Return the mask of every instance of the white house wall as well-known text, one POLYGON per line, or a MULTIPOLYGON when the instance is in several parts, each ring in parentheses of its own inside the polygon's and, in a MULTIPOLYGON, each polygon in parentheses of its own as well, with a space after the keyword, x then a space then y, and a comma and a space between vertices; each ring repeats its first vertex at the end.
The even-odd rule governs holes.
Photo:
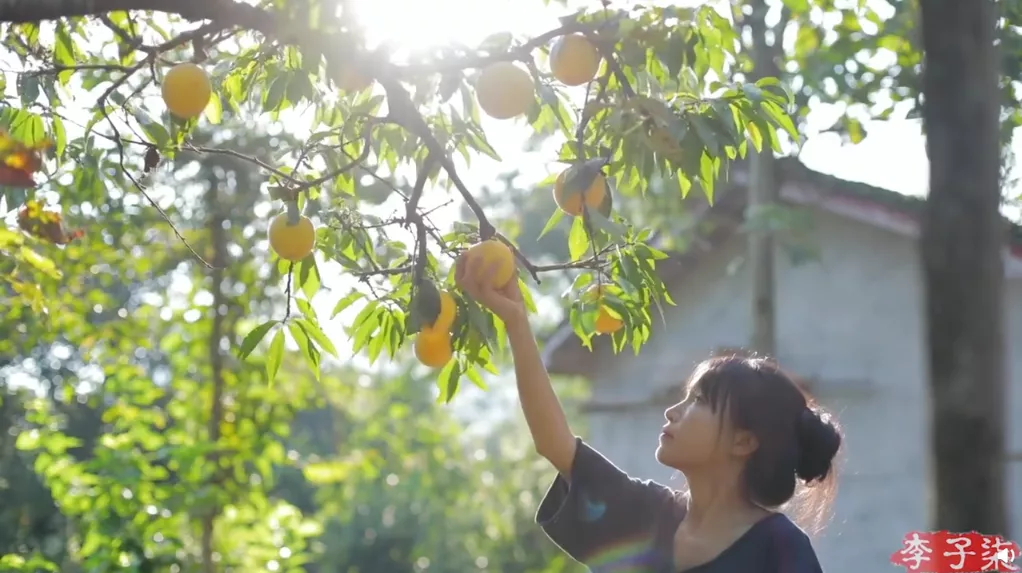
MULTIPOLYGON (((838 415, 847 435, 834 520, 816 542, 828 573, 886 570, 889 557, 907 531, 927 528, 929 521, 928 415, 920 270, 913 240, 823 213, 815 216, 815 238, 821 259, 796 266, 780 251, 777 277, 778 357, 784 367, 805 378, 818 379, 817 398, 838 415)), ((679 386, 697 362, 717 347, 744 346, 751 328, 750 293, 747 266, 741 263, 745 240, 740 237, 716 251, 720 255, 705 261, 671 294, 677 304, 668 315, 666 330, 661 327, 636 359, 629 350, 607 364, 593 386, 594 403, 637 402, 666 387, 679 386)), ((657 464, 653 457, 659 427, 663 424, 663 403, 625 412, 593 412, 588 418, 589 440, 629 473, 681 487, 681 477, 657 464)), ((1022 341, 1022 284, 1011 284, 1009 317, 1011 340, 1022 341)), ((1022 412, 1022 352, 1012 352, 1012 411, 1022 412)), ((1022 493, 1012 498, 1015 532, 1022 531, 1022 493)), ((1022 423, 1012 421, 1011 448, 1022 451, 1022 423)), ((1022 492, 1022 464, 1016 463, 1010 477, 1011 490, 1022 492)), ((1017 341, 1008 348, 1022 348, 1017 341)))

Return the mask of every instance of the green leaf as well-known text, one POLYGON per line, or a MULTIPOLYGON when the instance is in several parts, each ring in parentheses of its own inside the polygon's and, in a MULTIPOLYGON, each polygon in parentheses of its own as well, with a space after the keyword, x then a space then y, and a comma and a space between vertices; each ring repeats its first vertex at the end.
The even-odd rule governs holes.
POLYGON ((445 103, 454 95, 462 84, 463 76, 461 71, 448 73, 443 75, 439 85, 437 94, 440 102, 445 103))
POLYGON ((265 90, 262 108, 264 112, 270 112, 278 110, 281 106, 283 102, 288 82, 288 76, 285 74, 280 74, 274 78, 269 87, 265 90))
POLYGON ((783 0, 783 4, 790 10, 796 14, 806 13, 810 8, 810 4, 809 0, 783 0))
POLYGON ((31 74, 20 74, 18 78, 17 84, 20 97, 23 107, 29 107, 37 100, 40 93, 39 77, 31 74))
POLYGON ((54 152, 57 157, 63 157, 67 144, 67 137, 63 122, 60 118, 55 116, 51 120, 51 131, 54 144, 54 152))
MULTIPOLYGON (((321 285, 321 279, 318 267, 314 253, 310 253, 309 255, 300 261, 297 275, 298 285, 307 299, 311 299, 319 290, 321 285)), ((337 311, 335 306, 335 316, 337 311)))
POLYGON ((763 143, 763 136, 756 122, 752 121, 748 121, 745 125, 747 135, 755 150, 758 152, 762 151, 763 143))
POLYGON ((19 433, 14 446, 19 450, 30 451, 38 449, 41 445, 43 440, 38 429, 27 430, 19 433))
POLYGON ((583 217, 575 217, 568 238, 569 253, 571 261, 578 261, 589 247, 589 242, 584 223, 583 217))
POLYGON ((347 465, 339 461, 329 461, 325 462, 308 463, 303 469, 303 473, 306 480, 310 483, 316 485, 323 485, 335 483, 341 483, 348 479, 353 469, 347 465))
POLYGON ((15 139, 27 145, 31 146, 43 142, 46 138, 45 126, 41 117, 35 114, 22 111, 16 117, 10 128, 10 135, 15 139))
POLYGON ((210 99, 209 105, 205 108, 204 113, 206 118, 211 124, 218 125, 221 123, 222 119, 223 106, 220 94, 215 92, 210 99))
POLYGON ((151 142, 158 147, 162 148, 167 146, 171 140, 171 136, 163 125, 152 120, 146 112, 138 108, 134 108, 132 111, 135 118, 139 123, 145 133, 148 135, 151 142))
POLYGON ((438 377, 438 386, 440 390, 440 394, 439 398, 449 404, 457 392, 461 375, 461 369, 460 362, 453 358, 441 371, 438 377))
POLYGON ((273 383, 282 363, 283 359, 285 345, 284 330, 278 329, 271 342, 266 359, 266 370, 269 383, 273 383))
MULTIPOLYGON (((73 41, 68 32, 67 27, 63 22, 58 22, 55 35, 56 41, 53 52, 56 63, 68 67, 73 67, 76 63, 74 45, 73 41)), ((58 80, 61 85, 66 85, 74 72, 70 70, 66 70, 58 73, 58 80)))
POLYGON ((306 359, 306 363, 309 367, 317 381, 320 379, 320 370, 321 356, 319 351, 313 343, 309 336, 300 325, 295 320, 287 324, 293 338, 306 359))
POLYGON ((424 280, 418 286, 415 291, 414 299, 412 302, 412 312, 416 315, 421 325, 426 325, 430 326, 435 323, 441 310, 441 300, 439 291, 434 283, 429 280, 424 280))
POLYGON ((256 327, 246 335, 241 344, 238 352, 241 359, 247 358, 255 348, 259 344, 274 325, 278 324, 278 320, 270 320, 256 327))
POLYGON ((536 240, 540 239, 553 229, 554 229, 564 216, 564 212, 560 208, 555 209, 551 216, 538 236, 536 240))
POLYGON ((771 121, 783 129, 797 143, 800 139, 798 131, 789 115, 779 106, 775 102, 763 101, 760 105, 771 121))
POLYGON ((336 357, 337 353, 336 348, 318 325, 314 323, 309 319, 298 319, 295 321, 303 330, 303 331, 325 351, 332 356, 336 357))
POLYGON ((482 376, 476 368, 470 366, 464 373, 475 386, 482 390, 487 390, 488 386, 482 376))

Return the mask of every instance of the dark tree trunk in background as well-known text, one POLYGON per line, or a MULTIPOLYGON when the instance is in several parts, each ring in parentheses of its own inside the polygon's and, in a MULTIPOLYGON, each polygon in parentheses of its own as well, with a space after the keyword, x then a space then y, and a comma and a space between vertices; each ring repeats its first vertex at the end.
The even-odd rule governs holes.
MULTIPOLYGON (((748 233, 748 257, 751 280, 752 329, 749 346, 757 353, 774 358, 777 352, 776 333, 776 263, 774 234, 772 229, 765 228, 760 222, 748 233)), ((766 17, 769 7, 764 0, 752 0, 746 4, 751 7, 751 13, 747 18, 747 27, 750 34, 754 68, 749 80, 754 81, 766 77, 781 78, 781 72, 778 62, 780 57, 779 34, 775 33, 774 43, 768 43, 766 17)), ((768 142, 764 142, 762 151, 750 150, 750 172, 747 217, 760 217, 778 201, 779 183, 776 172, 776 160, 768 142)))
POLYGON ((1008 535, 1005 503, 1004 392, 1006 375, 1002 315, 1003 265, 1002 252, 1005 229, 1000 213, 998 118, 1000 109, 995 42, 996 7, 992 0, 921 0, 924 51, 923 112, 930 165, 930 188, 921 239, 923 257, 933 415, 932 448, 936 473, 936 529, 1008 535))
MULTIPOLYGON (((212 389, 210 416, 208 422, 208 437, 211 443, 217 444, 221 436, 221 428, 224 417, 224 409, 223 400, 225 389, 223 342, 228 331, 225 325, 225 310, 227 303, 224 288, 228 241, 225 219, 218 195, 218 186, 220 182, 217 178, 209 177, 206 198, 208 225, 213 252, 210 290, 213 298, 211 309, 213 317, 209 341, 210 378, 212 389)), ((200 554, 202 573, 217 573, 217 564, 214 558, 216 541, 215 526, 221 510, 217 505, 208 509, 201 521, 200 554)), ((214 466, 218 464, 219 451, 213 457, 214 466)))

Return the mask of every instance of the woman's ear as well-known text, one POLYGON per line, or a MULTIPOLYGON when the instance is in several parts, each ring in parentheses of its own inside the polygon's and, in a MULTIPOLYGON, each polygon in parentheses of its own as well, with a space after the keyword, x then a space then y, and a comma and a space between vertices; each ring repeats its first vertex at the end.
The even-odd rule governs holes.
POLYGON ((757 450, 759 446, 758 438, 752 432, 745 430, 737 430, 734 434, 732 446, 732 454, 739 457, 745 457, 749 456, 757 450))

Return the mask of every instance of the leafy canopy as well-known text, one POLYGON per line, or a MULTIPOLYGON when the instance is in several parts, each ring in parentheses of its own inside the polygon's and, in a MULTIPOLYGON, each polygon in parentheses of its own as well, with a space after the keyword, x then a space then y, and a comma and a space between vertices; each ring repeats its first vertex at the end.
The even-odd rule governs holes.
MULTIPOLYGON (((753 149, 779 149, 782 135, 799 138, 789 114, 794 100, 775 78, 736 84, 727 79, 751 67, 731 22, 711 8, 641 7, 623 10, 598 7, 563 16, 560 26, 531 39, 498 33, 476 47, 443 46, 401 58, 385 46, 369 48, 346 2, 273 0, 250 5, 227 0, 104 0, 76 3, 5 2, 3 40, 22 65, 0 108, 0 126, 6 126, 4 196, 9 209, 20 209, 20 230, 0 229, 4 279, 26 304, 51 312, 39 284, 69 279, 52 263, 51 251, 82 236, 61 220, 61 211, 47 199, 55 190, 64 214, 103 204, 108 193, 138 192, 186 244, 188 237, 150 195, 149 180, 181 152, 228 156, 252 163, 269 176, 269 187, 247 190, 315 217, 318 227, 315 253, 297 262, 278 260, 276 270, 286 293, 287 307, 274 316, 251 316, 238 352, 243 358, 262 352, 271 382, 283 362, 286 338, 292 339, 317 377, 323 353, 335 356, 339 342, 328 337, 310 300, 322 287, 321 265, 335 264, 363 285, 341 299, 330 318, 357 304, 363 305, 348 328, 353 351, 393 358, 411 337, 435 317, 435 291, 452 283, 452 259, 473 243, 492 238, 512 247, 530 309, 526 278, 538 284, 544 271, 577 270, 573 291, 598 283, 605 286, 602 306, 625 324, 613 336, 615 350, 638 348, 648 339, 655 310, 672 303, 655 267, 666 255, 651 245, 652 230, 638 228, 615 212, 588 208, 572 220, 567 238, 570 261, 537 265, 515 249, 515 239, 494 226, 458 173, 480 156, 501 158, 487 137, 475 87, 480 70, 493 63, 514 61, 529 71, 535 91, 523 118, 538 136, 564 138, 552 179, 570 166, 577 181, 604 172, 614 199, 640 200, 652 186, 676 186, 680 200, 695 187, 711 199, 722 167, 753 149), (260 157, 193 137, 196 128, 220 125, 226 115, 264 124, 308 123, 310 134, 260 157), (167 113, 159 89, 170 66, 187 60, 199 64, 211 77, 213 95, 202 116, 184 121, 167 113), (547 72, 551 44, 565 34, 581 34, 597 47, 603 63, 592 82, 569 89, 547 72), (441 229, 418 203, 424 194, 442 193, 442 187, 457 193, 475 218, 441 229), (391 218, 368 214, 367 205, 380 203, 380 189, 404 204, 391 218), (351 82, 353 73, 372 78, 365 90, 351 82)), ((452 399, 463 376, 480 385, 503 343, 502 323, 470 300, 454 292, 459 311, 453 329, 454 357, 439 374, 442 397, 452 399)), ((576 299, 571 308, 571 325, 588 347, 600 305, 576 299)), ((210 269, 217 266, 189 243, 192 254, 210 269)), ((555 210, 542 233, 558 225, 564 214, 555 210)))

